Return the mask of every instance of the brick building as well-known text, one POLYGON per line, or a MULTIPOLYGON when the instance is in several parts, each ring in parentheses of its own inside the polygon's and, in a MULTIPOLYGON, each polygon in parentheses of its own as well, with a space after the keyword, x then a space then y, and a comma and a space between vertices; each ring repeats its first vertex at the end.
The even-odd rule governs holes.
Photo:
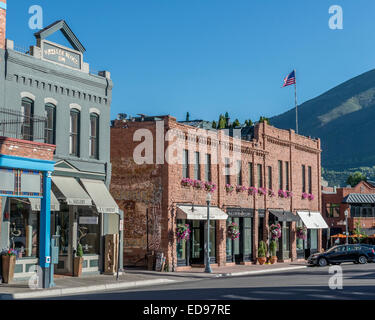
POLYGON ((363 232, 372 237, 375 233, 375 185, 371 182, 365 182, 363 181, 354 187, 338 188, 323 188, 322 193, 322 200, 323 216, 330 228, 330 235, 333 235, 346 232, 345 215, 345 211, 348 210, 348 230, 350 234, 352 234, 358 222, 363 232))
POLYGON ((279 222, 282 226, 282 236, 279 240, 278 261, 292 261, 305 258, 305 250, 318 251, 322 248, 321 229, 327 227, 321 216, 321 156, 320 141, 298 135, 292 130, 281 130, 264 123, 255 126, 227 131, 210 129, 203 121, 180 123, 170 116, 151 117, 143 116, 137 118, 127 119, 123 117, 113 121, 111 131, 111 152, 112 172, 111 193, 124 213, 124 265, 145 265, 145 254, 151 251, 162 251, 166 256, 169 270, 174 271, 204 264, 204 251, 205 223, 207 216, 207 191, 197 183, 196 187, 183 185, 183 178, 213 182, 217 187, 212 196, 210 206, 211 224, 210 239, 212 248, 210 254, 211 262, 221 266, 232 264, 247 264, 256 262, 259 240, 269 241, 269 225, 279 222), (187 223, 191 230, 190 240, 178 242, 176 238, 176 227, 187 223), (233 222, 239 225, 241 234, 238 240, 227 238, 227 225, 233 222), (308 228, 308 240, 296 239, 296 227, 303 228, 304 223, 308 228), (229 184, 235 189, 230 192, 229 184))

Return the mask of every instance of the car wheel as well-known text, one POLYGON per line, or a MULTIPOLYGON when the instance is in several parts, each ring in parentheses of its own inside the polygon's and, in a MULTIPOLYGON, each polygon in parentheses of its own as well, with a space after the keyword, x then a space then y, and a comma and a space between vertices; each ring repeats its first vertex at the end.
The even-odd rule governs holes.
POLYGON ((328 262, 326 258, 320 258, 318 262, 318 263, 320 267, 324 267, 328 265, 328 262))
POLYGON ((367 256, 361 256, 358 258, 358 262, 361 264, 366 264, 368 261, 366 257, 367 256))

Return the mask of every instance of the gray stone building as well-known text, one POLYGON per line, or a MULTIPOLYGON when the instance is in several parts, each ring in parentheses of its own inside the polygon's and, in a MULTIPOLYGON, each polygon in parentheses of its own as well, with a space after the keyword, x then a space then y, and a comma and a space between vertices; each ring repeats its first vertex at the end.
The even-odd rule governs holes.
MULTIPOLYGON (((26 52, 17 49, 17 43, 9 39, 5 40, 5 48, 0 49, 0 107, 3 113, 9 113, 12 119, 19 113, 22 124, 21 137, 15 133, 13 137, 45 144, 57 145, 54 156, 55 170, 52 175, 51 212, 51 234, 59 236, 59 260, 54 272, 61 274, 72 273, 74 252, 80 242, 84 252, 83 273, 102 273, 104 266, 104 235, 109 234, 119 234, 120 211, 108 190, 111 176, 110 149, 110 111, 113 84, 109 72, 104 71, 94 74, 84 59, 85 48, 64 20, 56 22, 35 34, 36 43, 26 52), (61 32, 72 47, 67 47, 48 41, 48 37, 56 32, 61 32), (38 118, 41 125, 37 125, 38 118)), ((20 251, 15 277, 20 279, 29 276, 30 266, 38 264, 38 251, 40 198, 19 199, 14 197, 3 197, 0 248, 14 248, 20 251)), ((12 136, 8 131, 5 135, 12 136)))

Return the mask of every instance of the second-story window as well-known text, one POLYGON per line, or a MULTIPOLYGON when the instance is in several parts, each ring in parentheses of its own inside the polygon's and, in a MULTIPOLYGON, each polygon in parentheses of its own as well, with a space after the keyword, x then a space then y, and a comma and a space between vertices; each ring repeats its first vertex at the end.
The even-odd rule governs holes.
POLYGON ((211 164, 211 154, 206 154, 206 158, 205 173, 205 180, 208 182, 212 182, 211 164))
POLYGON ((285 186, 287 187, 285 187, 287 191, 290 191, 290 187, 289 182, 290 178, 289 173, 289 162, 285 162, 285 186))
POLYGON ((273 189, 272 186, 273 182, 272 181, 272 167, 270 166, 268 166, 268 187, 271 191, 273 189))
POLYGON ((194 179, 197 180, 201 180, 201 176, 200 161, 200 154, 199 152, 195 152, 195 157, 194 174, 194 179))
POLYGON ((45 143, 50 144, 56 144, 56 128, 55 130, 56 122, 56 109, 54 105, 50 104, 46 104, 45 107, 45 113, 47 120, 46 119, 45 134, 45 143))
POLYGON ((89 147, 89 151, 90 157, 95 159, 99 159, 99 117, 96 113, 92 113, 91 115, 90 113, 90 130, 89 147))
POLYGON ((237 163, 237 185, 240 186, 242 185, 242 164, 241 160, 238 160, 237 163))
POLYGON ((253 163, 249 162, 248 164, 249 170, 249 183, 250 187, 254 187, 254 170, 253 163))
POLYGON ((258 164, 257 167, 257 172, 258 184, 258 188, 263 188, 263 166, 260 164, 258 164))
POLYGON ((188 163, 189 155, 189 151, 185 149, 184 151, 183 149, 183 159, 182 170, 183 178, 189 178, 189 168, 188 163))
POLYGON ((31 99, 25 98, 22 101, 21 112, 23 117, 21 131, 23 141, 24 140, 33 141, 33 121, 34 107, 34 103, 31 99))
POLYGON ((306 166, 304 165, 302 165, 302 192, 305 193, 306 193, 306 166))
POLYGON ((70 155, 79 157, 80 128, 80 111, 76 109, 71 109, 70 114, 70 155))
POLYGON ((309 188, 308 190, 309 194, 312 194, 312 168, 310 165, 308 168, 308 188, 309 188))
POLYGON ((283 163, 282 161, 278 161, 279 171, 279 190, 283 190, 283 163))
POLYGON ((230 160, 229 158, 225 158, 225 182, 227 185, 231 184, 230 173, 230 160))

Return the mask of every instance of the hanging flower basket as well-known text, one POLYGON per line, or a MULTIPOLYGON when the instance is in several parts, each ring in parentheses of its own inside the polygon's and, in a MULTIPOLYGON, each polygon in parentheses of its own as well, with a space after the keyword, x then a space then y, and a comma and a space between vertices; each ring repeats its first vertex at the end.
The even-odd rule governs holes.
POLYGON ((177 239, 178 243, 179 242, 187 240, 191 239, 190 238, 190 232, 191 234, 190 226, 187 224, 183 225, 179 225, 178 224, 176 233, 177 239))
POLYGON ((252 196, 257 194, 258 193, 258 189, 254 187, 250 187, 248 190, 248 194, 252 196))
POLYGON ((240 234, 239 230, 239 226, 236 223, 232 223, 228 226, 227 231, 227 237, 233 240, 235 240, 239 239, 240 234))
POLYGON ((217 189, 217 185, 214 183, 208 182, 206 182, 204 183, 205 191, 212 193, 217 189))
POLYGON ((194 190, 195 189, 201 190, 205 187, 204 186, 203 182, 198 180, 194 180, 193 183, 194 190))
POLYGON ((234 186, 227 184, 225 187, 227 193, 232 193, 234 190, 234 186))
POLYGON ((273 190, 269 189, 268 192, 269 197, 272 197, 270 198, 275 197, 275 192, 273 190))
POLYGON ((308 198, 311 202, 312 201, 316 198, 315 197, 313 194, 309 194, 308 198))
POLYGON ((185 178, 181 180, 181 185, 184 187, 189 187, 193 186, 194 183, 192 179, 188 178, 185 178))
POLYGON ((239 193, 245 192, 247 189, 245 186, 237 186, 236 188, 236 192, 239 193))
POLYGON ((306 227, 297 227, 296 233, 297 237, 297 239, 306 240, 307 240, 307 231, 306 227))
POLYGON ((309 194, 308 194, 304 192, 302 195, 302 199, 305 200, 307 200, 309 198, 309 194))
POLYGON ((261 196, 263 196, 267 194, 267 189, 265 188, 259 188, 258 190, 258 194, 261 196))
POLYGON ((281 225, 279 224, 274 224, 270 226, 271 239, 272 238, 274 240, 279 239, 281 236, 281 225))

